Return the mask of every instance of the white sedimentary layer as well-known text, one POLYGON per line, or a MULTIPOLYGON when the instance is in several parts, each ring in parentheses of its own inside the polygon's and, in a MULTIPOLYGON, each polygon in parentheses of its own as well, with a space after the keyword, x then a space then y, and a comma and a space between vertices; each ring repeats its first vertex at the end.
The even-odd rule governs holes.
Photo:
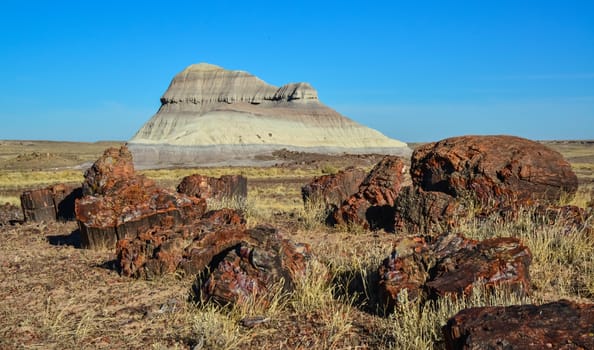
MULTIPOLYGON (((167 146, 168 157, 175 157, 175 152, 185 153, 184 162, 193 162, 187 152, 181 151, 183 146, 190 147, 195 155, 195 162, 200 163, 200 146, 211 152, 219 146, 232 153, 235 145, 243 158, 251 152, 269 151, 282 148, 330 153, 364 153, 373 149, 393 154, 406 153, 410 151, 403 142, 388 138, 379 132, 359 124, 343 116, 319 102, 316 90, 307 83, 291 83, 278 88, 268 84, 253 75, 240 71, 229 71, 210 64, 196 64, 188 67, 175 77, 161 100, 162 105, 158 112, 144 125, 130 141, 131 150, 143 158, 158 153, 159 145, 167 146), (152 151, 142 151, 145 146, 152 151)), ((149 159, 136 160, 149 163, 149 159)))

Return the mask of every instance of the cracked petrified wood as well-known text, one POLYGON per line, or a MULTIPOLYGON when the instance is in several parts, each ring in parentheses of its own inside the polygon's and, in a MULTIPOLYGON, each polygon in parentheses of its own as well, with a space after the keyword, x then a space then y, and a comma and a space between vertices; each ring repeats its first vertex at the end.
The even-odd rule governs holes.
POLYGON ((310 249, 308 245, 295 243, 283 237, 273 226, 258 226, 254 228, 246 230, 244 241, 218 256, 219 257, 211 262, 211 270, 208 274, 199 277, 195 285, 195 290, 202 300, 212 300, 222 304, 245 302, 253 298, 263 298, 268 301, 275 292, 291 292, 295 286, 295 280, 305 275, 306 263, 310 255, 310 249))
POLYGON ((81 240, 83 247, 91 248, 114 247, 117 240, 135 236, 155 226, 162 226, 171 221, 173 226, 189 223, 202 216, 206 209, 206 201, 157 187, 153 181, 141 175, 135 174, 131 155, 124 145, 120 149, 110 148, 86 171, 83 186, 84 197, 76 201, 75 211, 81 234, 81 240))
POLYGON ((161 275, 174 272, 179 269, 189 274, 196 274, 202 272, 215 256, 239 244, 245 240, 245 220, 239 213, 231 209, 223 209, 206 213, 204 217, 191 223, 183 225, 176 225, 172 222, 167 222, 162 225, 155 226, 135 236, 119 240, 116 249, 120 270, 123 275, 133 277, 150 278, 161 275))
POLYGON ((328 208, 336 208, 352 195, 358 192, 360 186, 366 176, 366 172, 362 169, 353 167, 349 167, 334 174, 324 175, 316 177, 308 184, 302 187, 301 192, 304 203, 310 201, 314 202, 319 201, 323 202, 328 208))
POLYGON ((525 305, 501 307, 482 307, 466 309, 453 316, 442 329, 448 350, 493 349, 581 349, 594 349, 594 304, 580 304, 562 300, 541 305, 525 305))
POLYGON ((460 218, 469 215, 481 217, 496 213, 511 217, 515 217, 519 208, 541 204, 549 205, 557 203, 564 196, 569 198, 575 194, 578 185, 577 178, 570 165, 559 153, 538 142, 512 136, 460 136, 446 139, 421 146, 413 152, 410 171, 413 188, 402 194, 395 208, 395 230, 399 232, 405 229, 409 232, 420 233, 440 233, 442 229, 456 225, 460 218))
POLYGON ((393 207, 403 181, 404 164, 399 157, 391 156, 386 156, 372 169, 360 186, 358 192, 354 194, 344 201, 341 206, 334 211, 333 216, 334 222, 338 224, 354 224, 359 225, 365 228, 393 230, 394 224, 394 212, 393 207))
POLYGON ((455 234, 442 234, 428 244, 424 237, 401 238, 397 241, 390 256, 384 260, 379 269, 379 296, 390 310, 398 303, 398 295, 405 289, 411 299, 469 295, 477 284, 489 289, 504 286, 516 291, 520 294, 526 293, 530 290, 529 267, 531 260, 531 252, 518 239, 506 237, 494 238, 481 241, 471 240, 455 234))
POLYGON ((204 199, 214 198, 215 199, 247 199, 247 179, 241 175, 224 175, 219 178, 210 177, 197 174, 194 174, 183 178, 179 185, 177 187, 177 191, 186 195, 204 199))
POLYGON ((81 187, 75 187, 63 184, 57 184, 45 188, 25 191, 21 195, 21 205, 25 221, 39 222, 42 221, 50 222, 55 221, 66 221, 73 220, 75 216, 75 212, 74 208, 76 199, 81 198, 82 194, 81 187))

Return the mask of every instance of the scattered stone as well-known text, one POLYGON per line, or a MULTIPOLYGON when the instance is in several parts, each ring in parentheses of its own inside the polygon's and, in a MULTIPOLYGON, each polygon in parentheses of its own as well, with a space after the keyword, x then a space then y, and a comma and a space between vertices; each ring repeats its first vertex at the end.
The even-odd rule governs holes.
POLYGON ((183 178, 181 182, 177 187, 177 192, 203 199, 207 199, 211 198, 216 199, 247 199, 247 180, 244 176, 238 175, 225 175, 218 178, 203 176, 198 174, 194 174, 183 178))
POLYGON ((202 272, 215 256, 239 244, 245 240, 245 221, 241 215, 232 209, 222 209, 209 212, 201 219, 189 224, 177 225, 171 222, 156 226, 140 233, 136 236, 121 239, 117 242, 116 253, 121 273, 126 276, 141 278, 151 278, 161 275, 174 272, 179 269, 189 274, 196 274, 202 272))
POLYGON ((308 201, 321 201, 329 208, 335 209, 351 196, 357 192, 366 175, 363 169, 353 167, 349 167, 334 174, 324 175, 316 177, 308 184, 302 187, 301 192, 304 203, 308 201))
POLYGON ((198 278, 194 288, 197 294, 203 301, 212 300, 222 304, 237 303, 242 303, 254 298, 268 301, 272 293, 278 292, 275 288, 280 287, 283 293, 294 291, 295 279, 305 274, 306 262, 310 256, 310 247, 305 244, 297 244, 283 237, 275 228, 268 226, 259 226, 245 231, 246 237, 244 241, 227 251, 212 262, 210 274, 198 278))
POLYGON ((577 189, 577 178, 570 165, 560 154, 539 143, 514 136, 460 136, 421 146, 413 152, 410 171, 413 184, 413 188, 403 191, 394 209, 396 231, 406 230, 410 232, 437 233, 449 227, 455 227, 460 218, 467 216, 482 217, 496 213, 509 217, 515 217, 519 208, 541 204, 549 205, 557 203, 562 196, 573 196, 577 189))
POLYGON ((82 197, 82 189, 79 187, 75 187, 63 184, 57 184, 55 185, 40 189, 25 191, 21 195, 21 205, 25 221, 37 222, 46 221, 44 222, 66 221, 74 220, 75 204, 75 200, 82 197))
POLYGON ((341 206, 334 211, 333 215, 334 223, 339 224, 352 224, 359 225, 365 228, 378 229, 385 229, 392 231, 394 227, 394 205, 403 181, 403 175, 405 167, 402 161, 399 157, 391 156, 386 156, 372 169, 360 186, 358 192, 349 197, 341 206))
POLYGON ((563 300, 541 305, 525 305, 502 307, 483 307, 466 309, 453 316, 442 329, 448 350, 485 349, 594 349, 594 304, 580 304, 563 300))
POLYGON ((435 298, 445 296, 454 296, 469 295, 477 283, 487 288, 493 288, 499 286, 507 286, 521 294, 529 292, 530 288, 529 269, 531 254, 528 248, 515 238, 497 238, 480 241, 471 240, 459 235, 446 233, 439 236, 429 244, 424 237, 402 238, 398 239, 390 256, 384 260, 378 271, 380 277, 378 294, 390 311, 397 304, 398 296, 403 289, 407 289, 409 299, 435 298))

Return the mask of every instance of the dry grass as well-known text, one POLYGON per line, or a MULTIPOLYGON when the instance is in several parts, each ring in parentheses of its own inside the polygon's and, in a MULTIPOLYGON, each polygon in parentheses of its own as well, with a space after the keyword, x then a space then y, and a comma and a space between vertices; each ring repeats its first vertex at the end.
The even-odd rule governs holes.
MULTIPOLYGON (((243 174, 248 177, 249 200, 209 201, 209 208, 231 207, 245 212, 249 226, 265 223, 280 227, 289 238, 310 244, 315 256, 293 294, 285 295, 276 287, 271 288, 271 305, 255 299, 240 307, 223 306, 210 303, 196 304, 190 293, 194 278, 172 275, 151 281, 133 280, 119 276, 113 267, 114 252, 109 249, 93 251, 79 249, 72 245, 76 240, 75 224, 30 224, 0 227, 3 242, 0 246, 0 348, 101 349, 127 348, 180 349, 292 348, 337 349, 442 349, 443 343, 440 328, 451 315, 468 306, 538 303, 565 298, 594 303, 594 236, 578 228, 569 228, 560 222, 549 223, 528 210, 512 222, 504 222, 494 217, 484 220, 470 220, 459 231, 472 238, 503 236, 519 237, 532 251, 533 261, 530 269, 534 292, 530 297, 520 297, 504 289, 489 294, 478 285, 471 296, 458 299, 448 298, 422 304, 406 300, 404 294, 398 307, 392 314, 382 317, 383 306, 376 298, 377 268, 391 250, 395 236, 382 232, 367 232, 358 227, 327 228, 322 223, 326 213, 321 203, 302 204, 300 186, 314 176, 333 171, 330 165, 318 169, 244 168, 175 169, 143 172, 172 188, 184 176, 195 173, 218 177, 225 174, 243 174), (265 320, 253 328, 243 326, 243 321, 250 318, 265 320)), ((29 172, 1 170, 0 178, 0 201, 18 202, 18 191, 26 187, 44 186, 57 182, 81 182, 82 171, 69 170, 29 172)), ((588 179, 593 164, 576 162, 573 166, 577 169, 581 184, 577 196, 564 201, 583 207, 592 201, 593 188, 588 179)), ((589 153, 567 148, 577 160, 589 157, 589 153)))

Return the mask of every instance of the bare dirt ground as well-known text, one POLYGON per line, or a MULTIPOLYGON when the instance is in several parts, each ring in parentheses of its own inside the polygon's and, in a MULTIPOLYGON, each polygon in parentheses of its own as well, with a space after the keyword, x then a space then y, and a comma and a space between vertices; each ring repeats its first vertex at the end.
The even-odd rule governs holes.
MULTIPOLYGON (((394 319, 376 316, 344 290, 354 281, 331 282, 326 289, 310 287, 295 298, 285 300, 279 312, 268 310, 269 321, 253 328, 242 326, 242 318, 261 315, 262 310, 232 310, 195 304, 191 293, 194 276, 172 275, 150 281, 136 280, 120 276, 114 264, 115 253, 109 249, 94 251, 81 249, 76 223, 22 223, 20 209, 12 205, 0 206, 0 349, 124 349, 208 349, 212 348, 339 349, 442 348, 442 343, 403 346, 397 341, 405 329, 396 329, 394 319), (308 304, 307 298, 316 299, 308 304)), ((213 175, 228 173, 244 173, 248 178, 250 199, 248 224, 268 223, 279 227, 293 240, 310 243, 322 262, 337 271, 350 268, 371 272, 389 252, 394 236, 383 232, 346 232, 311 224, 303 211, 300 188, 314 176, 335 171, 350 165, 371 168, 381 157, 376 155, 332 157, 280 151, 277 156, 285 163, 271 168, 192 169, 146 173, 165 186, 174 187, 186 172, 203 172, 213 175)), ((122 144, 117 142, 87 144, 34 141, 0 141, 0 201, 5 198, 14 204, 22 190, 64 181, 74 183, 82 181, 83 164, 95 161, 107 146, 122 144)), ((591 194, 594 177, 594 142, 546 142, 549 146, 559 151, 572 163, 583 189, 591 194)), ((572 299, 594 302, 594 295, 576 295, 572 299)), ((548 289, 541 292, 553 299, 557 296, 548 289)))

